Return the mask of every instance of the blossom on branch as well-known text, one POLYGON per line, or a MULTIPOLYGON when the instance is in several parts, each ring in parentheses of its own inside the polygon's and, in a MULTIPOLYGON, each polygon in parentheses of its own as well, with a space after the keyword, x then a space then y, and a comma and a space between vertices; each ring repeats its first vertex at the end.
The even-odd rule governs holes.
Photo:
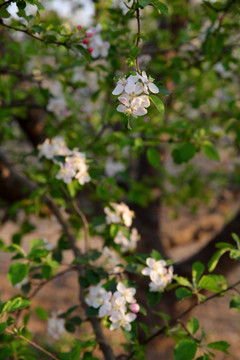
POLYGON ((107 224, 118 223, 119 223, 123 222, 126 227, 130 227, 132 224, 132 220, 135 215, 133 210, 132 212, 124 202, 120 203, 120 204, 112 202, 110 204, 111 208, 107 207, 104 208, 104 211, 107 216, 106 215, 106 220, 107 224))
POLYGON ((147 109, 150 105, 149 95, 149 91, 155 94, 159 92, 158 87, 153 83, 154 79, 148 77, 145 71, 143 71, 141 76, 138 72, 136 75, 131 75, 127 77, 121 77, 118 81, 116 86, 112 92, 113 95, 119 95, 118 100, 122 103, 117 106, 117 111, 121 112, 128 116, 132 116, 136 118, 147 114, 147 109))
POLYGON ((142 270, 142 274, 150 277, 151 281, 149 285, 150 289, 149 288, 150 292, 154 292, 163 291, 167 285, 171 283, 173 278, 173 268, 171 265, 168 269, 166 266, 167 266, 166 261, 162 260, 156 260, 153 258, 147 258, 146 261, 147 267, 146 267, 142 270))

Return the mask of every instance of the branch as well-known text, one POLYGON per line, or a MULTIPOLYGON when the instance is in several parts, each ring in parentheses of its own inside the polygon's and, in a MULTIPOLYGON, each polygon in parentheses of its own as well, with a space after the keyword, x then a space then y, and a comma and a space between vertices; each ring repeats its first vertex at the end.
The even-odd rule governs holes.
POLYGON ((197 306, 204 304, 209 301, 220 296, 220 295, 224 294, 230 290, 235 288, 236 286, 240 284, 240 280, 230 286, 226 289, 216 293, 206 298, 205 301, 204 301, 200 303, 197 302, 191 306, 190 307, 175 318, 167 325, 166 325, 147 338, 143 342, 143 344, 147 344, 158 336, 165 332, 168 327, 171 326, 172 326, 180 320, 178 319, 180 319, 189 313, 197 306))
POLYGON ((16 332, 9 330, 11 329, 6 329, 6 332, 9 334, 22 339, 23 340, 27 342, 35 348, 39 350, 47 355, 51 358, 55 360, 59 360, 56 356, 51 353, 43 348, 41 346, 25 337, 26 336, 21 335, 17 335, 17 333, 14 333, 16 332))
MULTIPOLYGON (((140 35, 141 30, 140 23, 140 11, 138 7, 136 10, 137 26, 138 28, 137 33, 137 37, 136 46, 138 49, 140 41, 140 37, 141 33, 140 35)), ((138 61, 138 57, 136 57, 136 69, 139 74, 140 74, 140 70, 138 61)))
POLYGON ((217 12, 227 12, 230 8, 235 2, 237 0, 230 0, 229 3, 228 3, 224 6, 220 8, 215 8, 212 4, 205 0, 202 2, 209 8, 217 12))
POLYGON ((9 0, 5 2, 1 4, 0 3, 0 8, 6 6, 7 6, 13 2, 16 2, 16 0, 9 0))
MULTIPOLYGON (((7 28, 11 29, 15 31, 19 31, 24 33, 29 36, 46 44, 49 44, 49 42, 33 34, 27 30, 26 30, 19 28, 14 27, 10 25, 5 24, 2 20, 1 18, 0 20, 0 25, 7 28)), ((60 46, 66 46, 64 47, 69 48, 69 46, 66 41, 62 42, 58 41, 51 41, 50 43, 60 46)))
POLYGON ((77 201, 74 200, 73 199, 72 204, 75 210, 80 217, 83 223, 84 231, 85 249, 85 253, 87 253, 90 249, 89 229, 89 227, 87 219, 85 215, 80 208, 77 202, 77 201))

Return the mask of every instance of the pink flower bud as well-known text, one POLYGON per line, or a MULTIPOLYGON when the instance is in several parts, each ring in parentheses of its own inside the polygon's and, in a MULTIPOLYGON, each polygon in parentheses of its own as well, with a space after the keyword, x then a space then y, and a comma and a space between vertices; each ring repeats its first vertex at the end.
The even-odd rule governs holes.
POLYGON ((86 31, 86 36, 89 37, 93 37, 93 33, 89 31, 86 31))
POLYGON ((140 307, 138 303, 135 303, 130 305, 130 310, 134 313, 138 313, 140 309, 140 307))
POLYGON ((90 120, 92 117, 91 113, 90 115, 89 113, 87 116, 87 120, 88 118, 90 120))
POLYGON ((94 49, 92 48, 94 47, 89 47, 88 52, 91 53, 92 53, 94 49))
POLYGON ((221 14, 218 16, 218 20, 221 22, 224 18, 224 14, 221 14))
POLYGON ((83 28, 81 27, 83 26, 79 25, 76 27, 80 30, 83 28))
POLYGON ((88 42, 88 39, 85 38, 83 41, 84 44, 88 44, 89 40, 88 42))

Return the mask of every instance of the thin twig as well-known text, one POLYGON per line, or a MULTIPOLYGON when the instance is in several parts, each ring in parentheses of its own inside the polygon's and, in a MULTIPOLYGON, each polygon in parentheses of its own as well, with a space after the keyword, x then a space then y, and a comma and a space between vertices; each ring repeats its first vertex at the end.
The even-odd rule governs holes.
POLYGON ((27 342, 35 348, 39 350, 47 355, 51 358, 55 360, 60 360, 57 357, 50 352, 46 350, 36 343, 22 335, 16 335, 18 334, 9 329, 6 329, 6 332, 11 335, 15 336, 22 339, 23 340, 27 342))
POLYGON ((227 12, 230 8, 235 2, 237 0, 232 0, 224 6, 220 8, 216 8, 209 2, 204 0, 203 3, 208 7, 213 10, 217 12, 227 12))
MULTIPOLYGON (((11 29, 15 31, 19 31, 24 33, 29 36, 35 39, 47 44, 49 42, 44 39, 37 36, 28 31, 29 30, 14 27, 10 25, 5 24, 3 21, 0 21, 0 25, 7 28, 11 29)), ((61 46, 60 45, 64 46, 68 48, 69 47, 66 41, 65 42, 55 41, 51 41, 50 43, 61 46)))
MULTIPOLYGON (((136 11, 137 27, 137 34, 136 47, 138 48, 139 46, 141 33, 140 20, 140 11, 138 7, 137 7, 136 11)), ((138 60, 138 55, 136 58, 136 69, 139 74, 140 74, 140 70, 138 60)))
POLYGON ((50 279, 45 281, 38 285, 38 286, 28 297, 28 299, 32 299, 43 287, 51 281, 52 281, 61 276, 71 271, 75 271, 77 270, 76 267, 71 267, 71 268, 64 270, 51 277, 50 279))
POLYGON ((89 227, 87 219, 85 215, 80 208, 76 200, 74 200, 73 199, 72 204, 75 210, 80 217, 83 223, 84 233, 85 249, 85 253, 87 253, 90 249, 89 229, 89 227))
POLYGON ((16 2, 16 0, 9 0, 5 2, 1 4, 0 3, 0 8, 8 5, 12 3, 12 2, 16 2))

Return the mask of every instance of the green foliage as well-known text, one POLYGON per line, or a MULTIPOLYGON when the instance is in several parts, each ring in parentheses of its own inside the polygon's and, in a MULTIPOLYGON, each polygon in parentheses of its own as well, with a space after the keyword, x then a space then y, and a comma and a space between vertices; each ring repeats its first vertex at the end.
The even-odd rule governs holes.
POLYGON ((23 263, 16 262, 12 264, 7 275, 9 280, 13 286, 22 281, 27 275, 29 271, 29 267, 28 265, 23 263))
POLYGON ((174 360, 190 360, 194 359, 197 349, 197 344, 191 340, 189 340, 185 339, 178 342, 174 349, 174 360))

